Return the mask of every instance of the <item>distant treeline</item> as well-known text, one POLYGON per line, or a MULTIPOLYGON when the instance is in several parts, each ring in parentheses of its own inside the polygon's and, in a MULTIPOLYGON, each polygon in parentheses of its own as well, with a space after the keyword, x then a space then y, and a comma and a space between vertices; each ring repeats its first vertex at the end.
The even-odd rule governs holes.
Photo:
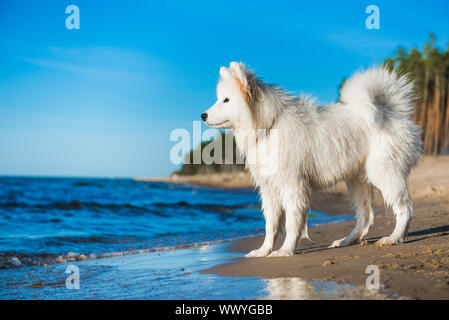
POLYGON ((393 57, 386 59, 384 63, 390 68, 395 68, 401 73, 406 73, 412 76, 415 81, 415 88, 417 95, 417 99, 415 102, 414 118, 416 122, 423 130, 424 152, 428 154, 435 154, 449 153, 449 45, 443 53, 435 46, 436 40, 434 35, 430 33, 430 39, 426 44, 422 51, 416 48, 412 48, 408 53, 406 49, 400 47, 393 57))
MULTIPOLYGON (((424 145, 424 152, 428 154, 435 154, 449 153, 449 45, 443 53, 435 46, 436 40, 434 35, 430 33, 430 38, 421 51, 416 48, 412 48, 409 53, 404 47, 399 47, 393 57, 388 58, 384 61, 384 65, 391 69, 396 68, 400 74, 408 74, 414 80, 416 93, 415 110, 413 116, 416 122, 422 129, 424 145)), ((184 164, 180 170, 175 172, 182 175, 240 171, 244 170, 244 164, 236 164, 235 160, 237 155, 235 139, 233 143, 234 164, 224 164, 224 160, 219 164, 205 164, 201 156, 201 164, 193 164, 193 149, 186 157, 190 164, 184 164)), ((207 140, 197 147, 202 149, 211 142, 207 140)), ((221 132, 217 139, 223 140, 227 133, 221 132)), ((224 148, 225 143, 222 143, 222 159, 225 155, 224 148)), ((343 81, 338 88, 341 88, 343 81)))

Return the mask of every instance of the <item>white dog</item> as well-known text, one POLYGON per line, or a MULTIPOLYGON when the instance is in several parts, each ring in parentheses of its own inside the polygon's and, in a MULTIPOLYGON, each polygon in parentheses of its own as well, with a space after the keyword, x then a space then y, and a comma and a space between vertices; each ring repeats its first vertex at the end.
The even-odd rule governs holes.
POLYGON ((246 163, 260 192, 266 225, 266 235, 262 246, 246 255, 252 257, 293 255, 299 237, 307 237, 307 214, 313 189, 327 188, 342 180, 346 181, 356 213, 356 225, 349 235, 332 243, 331 247, 344 246, 360 242, 367 233, 373 222, 372 197, 372 185, 380 190, 386 204, 392 208, 396 218, 396 225, 392 234, 379 240, 378 245, 397 244, 403 241, 409 227, 413 211, 407 187, 407 178, 412 167, 416 165, 422 154, 422 143, 420 137, 420 130, 414 123, 410 116, 413 110, 413 88, 406 78, 382 68, 373 68, 356 74, 346 81, 341 90, 341 102, 321 107, 303 96, 295 97, 278 87, 265 83, 241 63, 232 62, 229 68, 221 67, 217 90, 217 102, 201 116, 208 126, 216 128, 227 128, 233 131, 239 149, 247 159, 270 146, 278 146, 271 148, 268 164, 276 168, 269 174, 261 174, 261 167, 256 163, 246 163), (273 252, 273 244, 280 229, 285 229, 286 236, 282 248, 273 252))

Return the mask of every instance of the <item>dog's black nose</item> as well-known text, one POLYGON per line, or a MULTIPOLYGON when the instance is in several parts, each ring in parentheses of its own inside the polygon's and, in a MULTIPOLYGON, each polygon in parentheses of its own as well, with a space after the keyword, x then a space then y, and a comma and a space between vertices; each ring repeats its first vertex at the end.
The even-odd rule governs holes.
POLYGON ((206 121, 208 115, 206 114, 208 113, 203 113, 201 116, 202 120, 205 121, 206 121))

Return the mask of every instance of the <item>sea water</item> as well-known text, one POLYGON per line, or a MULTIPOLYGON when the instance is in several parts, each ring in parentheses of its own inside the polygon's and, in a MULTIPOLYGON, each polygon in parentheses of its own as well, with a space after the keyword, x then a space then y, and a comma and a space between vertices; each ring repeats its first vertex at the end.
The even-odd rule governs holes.
MULTIPOLYGON (((297 297, 320 298, 319 288, 330 288, 324 284, 314 285, 298 278, 264 280, 256 278, 233 278, 202 274, 201 270, 241 257, 240 253, 226 251, 226 241, 263 234, 264 223, 257 192, 251 188, 239 189, 220 189, 181 184, 135 181, 131 179, 104 179, 0 177, 0 298, 5 299, 229 299, 286 298, 284 289, 290 286, 309 288, 297 297), (74 265, 79 272, 79 289, 70 289, 66 282, 74 265), (318 289, 310 291, 311 285, 318 289)), ((351 219, 352 215, 333 216, 320 212, 309 212, 309 226, 351 219)))

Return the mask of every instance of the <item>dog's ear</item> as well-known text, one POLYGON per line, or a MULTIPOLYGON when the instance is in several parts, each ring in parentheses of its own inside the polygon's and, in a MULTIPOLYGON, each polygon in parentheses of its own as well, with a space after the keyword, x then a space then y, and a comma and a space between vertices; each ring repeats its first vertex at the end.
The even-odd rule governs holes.
POLYGON ((241 63, 235 62, 231 62, 230 64, 230 68, 233 75, 239 80, 241 84, 245 87, 247 86, 247 82, 245 70, 246 70, 245 66, 241 63))
POLYGON ((229 69, 223 66, 220 69, 219 73, 221 78, 229 78, 231 75, 229 69))

